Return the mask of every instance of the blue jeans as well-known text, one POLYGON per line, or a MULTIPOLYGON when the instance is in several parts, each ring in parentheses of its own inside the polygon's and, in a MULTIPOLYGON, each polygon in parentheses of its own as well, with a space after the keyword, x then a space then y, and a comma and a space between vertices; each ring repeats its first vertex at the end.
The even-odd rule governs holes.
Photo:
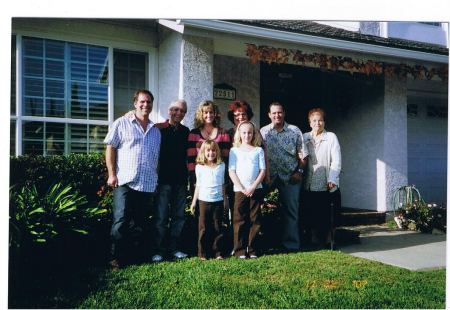
POLYGON ((177 184, 162 184, 158 186, 158 191, 156 199, 155 220, 155 249, 158 254, 163 254, 164 250, 164 243, 168 229, 169 230, 167 252, 172 253, 178 250, 180 237, 185 221, 184 211, 186 203, 187 185, 177 184), (170 219, 170 227, 169 224, 169 217, 170 219))
POLYGON ((283 225, 282 238, 282 246, 288 250, 300 250, 299 223, 299 202, 300 194, 301 182, 296 184, 284 183, 278 179, 274 185, 279 191, 279 195, 281 203, 282 225, 283 225))
POLYGON ((113 221, 111 229, 111 236, 112 240, 111 253, 113 259, 125 260, 125 255, 128 251, 128 247, 135 241, 142 237, 143 232, 147 230, 150 212, 154 193, 136 191, 130 188, 125 184, 114 189, 113 221))

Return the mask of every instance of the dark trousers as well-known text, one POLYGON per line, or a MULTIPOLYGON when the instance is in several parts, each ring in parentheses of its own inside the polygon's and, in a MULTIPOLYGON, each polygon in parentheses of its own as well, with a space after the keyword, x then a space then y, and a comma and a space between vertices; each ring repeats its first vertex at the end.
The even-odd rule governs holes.
POLYGON ((260 220, 261 212, 260 208, 263 202, 263 189, 257 189, 251 197, 247 197, 241 192, 235 192, 233 212, 234 247, 234 255, 239 256, 246 255, 247 250, 249 255, 256 255, 254 246, 256 237, 260 229, 260 220))
POLYGON ((113 221, 111 231, 111 236, 112 240, 111 251, 112 258, 122 260, 126 258, 125 255, 128 251, 129 246, 133 243, 138 241, 142 238, 143 234, 148 228, 148 224, 150 211, 153 201, 154 193, 143 192, 137 191, 130 188, 125 184, 114 189, 113 221))
POLYGON ((168 241, 167 252, 172 253, 178 250, 180 237, 185 221, 184 211, 186 202, 187 186, 186 184, 162 184, 158 186, 158 192, 156 197, 155 220, 155 247, 156 253, 162 255, 165 247, 164 241, 168 236, 168 241), (169 232, 167 237, 167 232, 169 232))
POLYGON ((282 245, 286 250, 296 251, 300 249, 299 224, 299 220, 300 216, 299 211, 300 194, 301 182, 295 184, 285 183, 278 178, 273 181, 273 186, 279 189, 279 197, 281 204, 282 232, 282 245))
POLYGON ((216 257, 222 255, 222 248, 223 232, 222 228, 223 206, 223 201, 211 202, 207 202, 199 200, 199 210, 198 233, 198 257, 216 257))
POLYGON ((328 191, 303 191, 304 197, 304 208, 303 213, 305 217, 304 226, 305 230, 317 236, 319 244, 323 245, 326 244, 328 236, 330 232, 331 226, 331 217, 330 194, 328 191))

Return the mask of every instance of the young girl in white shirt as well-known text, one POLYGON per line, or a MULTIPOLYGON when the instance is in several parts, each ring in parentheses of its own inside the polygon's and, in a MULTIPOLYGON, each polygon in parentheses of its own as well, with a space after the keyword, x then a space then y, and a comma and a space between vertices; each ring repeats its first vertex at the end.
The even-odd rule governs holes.
POLYGON ((264 151, 260 146, 261 142, 255 126, 252 122, 244 121, 238 125, 234 138, 234 147, 230 149, 229 162, 229 174, 234 186, 235 195, 233 213, 234 247, 234 255, 239 258, 257 258, 256 250, 254 247, 254 242, 260 228, 260 206, 262 205, 264 196, 261 183, 264 179, 266 167, 264 157, 264 151))
POLYGON ((198 199, 199 205, 198 238, 198 255, 201 260, 205 260, 209 257, 214 257, 217 259, 223 259, 222 254, 222 241, 223 237, 222 224, 223 211, 226 203, 224 179, 225 171, 225 165, 222 161, 218 144, 212 140, 206 140, 202 145, 197 156, 195 169, 196 177, 196 184, 190 211, 194 214, 195 206, 198 199))

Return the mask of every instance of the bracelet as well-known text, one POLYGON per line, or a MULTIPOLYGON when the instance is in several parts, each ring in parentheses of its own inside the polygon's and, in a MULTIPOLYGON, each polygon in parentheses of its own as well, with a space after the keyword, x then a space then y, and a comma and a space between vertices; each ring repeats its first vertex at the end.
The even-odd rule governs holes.
POLYGON ((303 173, 305 171, 301 168, 299 168, 296 170, 300 173, 303 173))

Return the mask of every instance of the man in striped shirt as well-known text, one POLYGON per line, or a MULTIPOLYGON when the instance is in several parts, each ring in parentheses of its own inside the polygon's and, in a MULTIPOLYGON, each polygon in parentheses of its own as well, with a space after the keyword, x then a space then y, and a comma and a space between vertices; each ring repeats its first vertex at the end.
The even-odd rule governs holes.
POLYGON ((112 260, 110 264, 113 269, 119 269, 126 259, 125 254, 133 238, 137 236, 141 237, 143 231, 147 225, 147 221, 158 179, 157 169, 159 156, 161 135, 159 130, 149 118, 152 109, 154 97, 149 90, 137 90, 133 98, 135 110, 133 117, 122 116, 113 123, 104 141, 107 145, 106 152, 106 163, 108 171, 108 185, 114 188, 113 224, 111 230, 112 243, 111 250, 112 260))

